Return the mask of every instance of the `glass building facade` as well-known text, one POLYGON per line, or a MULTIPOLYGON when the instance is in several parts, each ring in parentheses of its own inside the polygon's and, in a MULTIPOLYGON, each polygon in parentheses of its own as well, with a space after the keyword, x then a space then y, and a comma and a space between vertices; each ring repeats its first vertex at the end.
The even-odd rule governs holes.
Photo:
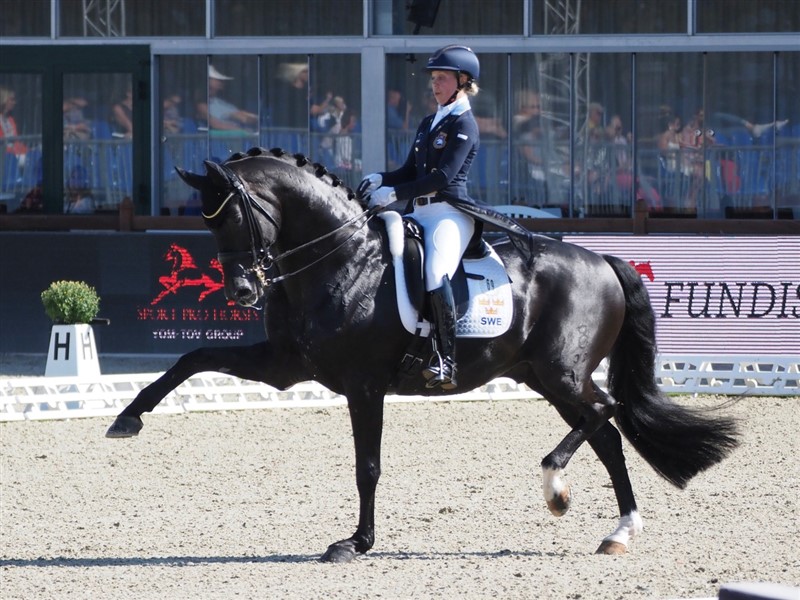
POLYGON ((480 93, 471 102, 481 130, 481 149, 471 172, 470 193, 482 203, 534 207, 556 216, 582 218, 632 216, 637 199, 644 201, 651 216, 800 218, 800 2, 793 0, 313 0, 5 0, 0 25, 0 133, 4 148, 0 172, 0 212, 93 214, 116 211, 130 197, 139 215, 197 215, 197 196, 176 177, 174 166, 199 171, 205 158, 219 161, 256 145, 305 154, 355 187, 364 173, 394 168, 405 160, 419 120, 434 110, 424 67, 428 54, 446 43, 471 46, 481 59, 480 93))

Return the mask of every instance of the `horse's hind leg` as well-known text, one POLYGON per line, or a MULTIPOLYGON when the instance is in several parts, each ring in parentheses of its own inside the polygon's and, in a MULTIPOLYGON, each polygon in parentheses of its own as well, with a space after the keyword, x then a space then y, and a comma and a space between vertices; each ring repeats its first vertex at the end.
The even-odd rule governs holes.
MULTIPOLYGON (((601 554, 621 554, 626 552, 630 539, 642 531, 642 521, 639 515, 624 457, 620 433, 610 422, 606 422, 589 438, 588 442, 609 474, 617 500, 620 517, 617 528, 609 535, 605 537, 595 553, 601 554)), ((577 412, 563 407, 557 407, 558 411, 568 424, 574 427, 579 419, 577 412)))
POLYGON ((592 401, 586 401, 572 386, 562 385, 559 393, 546 389, 543 395, 560 411, 568 411, 576 416, 565 420, 573 427, 552 452, 545 456, 541 463, 543 471, 543 489, 545 500, 550 511, 556 516, 563 516, 569 508, 570 500, 570 493, 568 485, 562 479, 563 470, 579 447, 586 441, 613 415, 616 405, 615 400, 590 381, 587 386, 592 401), (567 403, 564 398, 570 398, 567 403))

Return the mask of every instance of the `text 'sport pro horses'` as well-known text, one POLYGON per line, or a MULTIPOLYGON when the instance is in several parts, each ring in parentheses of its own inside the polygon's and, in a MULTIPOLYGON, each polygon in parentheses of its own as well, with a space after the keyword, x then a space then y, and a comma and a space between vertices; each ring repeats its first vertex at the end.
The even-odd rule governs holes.
MULTIPOLYGON (((381 470, 381 438, 385 394, 441 395, 447 392, 427 389, 423 376, 398 378, 398 369, 414 338, 401 324, 386 226, 381 219, 373 219, 339 180, 301 156, 254 149, 245 155, 237 154, 221 165, 206 161, 204 176, 180 171, 182 179, 201 192, 203 215, 217 243, 227 297, 249 307, 263 299, 267 340, 252 346, 198 349, 187 354, 124 409, 106 434, 110 437, 132 437, 142 429, 141 413, 151 411, 166 395, 195 372, 218 371, 283 389, 311 379, 346 397, 353 429, 360 510, 355 534, 328 546, 322 560, 346 561, 373 548, 375 493, 381 470)), ((598 553, 621 554, 642 526, 625 464, 620 436, 610 417, 633 446, 658 473, 681 489, 698 473, 722 460, 736 445, 735 423, 727 418, 683 407, 661 394, 655 383, 655 318, 641 278, 627 262, 546 237, 531 235, 528 253, 502 236, 492 245, 505 264, 512 283, 514 314, 510 329, 496 338, 458 339, 459 391, 468 391, 502 375, 523 383, 547 398, 572 429, 542 461, 544 496, 551 513, 562 516, 569 507, 570 493, 561 473, 577 449, 587 441, 608 471, 620 508, 618 527, 601 542, 598 553), (593 382, 592 374, 605 357, 609 357, 608 394, 593 382)))

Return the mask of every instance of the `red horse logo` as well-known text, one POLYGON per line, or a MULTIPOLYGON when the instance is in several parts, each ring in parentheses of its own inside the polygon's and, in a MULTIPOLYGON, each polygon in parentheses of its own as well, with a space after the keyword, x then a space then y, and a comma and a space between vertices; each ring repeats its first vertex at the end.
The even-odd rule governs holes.
POLYGON ((177 244, 172 243, 164 256, 165 261, 171 262, 171 271, 169 275, 158 277, 159 283, 165 288, 151 301, 151 305, 155 305, 171 294, 177 294, 178 290, 188 287, 197 287, 202 288, 197 301, 202 302, 208 295, 224 287, 222 267, 216 257, 209 262, 209 268, 219 274, 219 279, 213 278, 199 268, 189 251, 177 244))
POLYGON ((650 261, 640 263, 636 263, 635 261, 631 260, 629 262, 640 276, 646 276, 652 283, 654 280, 654 274, 651 265, 650 261))

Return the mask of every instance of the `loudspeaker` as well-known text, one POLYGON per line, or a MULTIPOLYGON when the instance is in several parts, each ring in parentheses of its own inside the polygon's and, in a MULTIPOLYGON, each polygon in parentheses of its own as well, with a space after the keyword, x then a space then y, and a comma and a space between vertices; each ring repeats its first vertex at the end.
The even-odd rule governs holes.
POLYGON ((418 28, 422 26, 433 28, 441 0, 409 0, 406 6, 408 13, 407 20, 416 24, 418 28))

